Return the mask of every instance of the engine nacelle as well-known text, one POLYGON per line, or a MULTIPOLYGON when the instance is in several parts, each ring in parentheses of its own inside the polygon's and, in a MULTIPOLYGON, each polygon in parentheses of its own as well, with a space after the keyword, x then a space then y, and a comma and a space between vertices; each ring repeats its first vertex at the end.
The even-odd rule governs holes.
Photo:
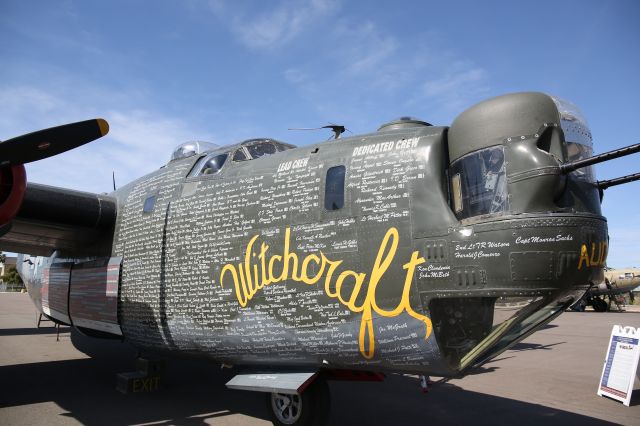
POLYGON ((4 234, 3 229, 9 224, 17 214, 21 206, 26 190, 26 173, 24 165, 17 165, 0 167, 0 235, 4 234))

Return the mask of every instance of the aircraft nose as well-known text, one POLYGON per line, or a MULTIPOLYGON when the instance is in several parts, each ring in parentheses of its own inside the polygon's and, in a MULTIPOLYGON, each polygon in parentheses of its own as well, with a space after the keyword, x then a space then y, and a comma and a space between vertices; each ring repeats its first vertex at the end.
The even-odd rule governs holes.
POLYGON ((548 214, 526 215, 476 223, 461 229, 467 231, 453 234, 450 242, 435 240, 426 244, 423 252, 427 263, 418 267, 418 282, 423 308, 429 312, 437 342, 452 368, 459 370, 474 365, 489 354, 496 354, 525 337, 577 301, 602 273, 607 251, 607 229, 605 219, 585 214, 548 214), (444 249, 439 251, 432 248, 443 243, 444 249))

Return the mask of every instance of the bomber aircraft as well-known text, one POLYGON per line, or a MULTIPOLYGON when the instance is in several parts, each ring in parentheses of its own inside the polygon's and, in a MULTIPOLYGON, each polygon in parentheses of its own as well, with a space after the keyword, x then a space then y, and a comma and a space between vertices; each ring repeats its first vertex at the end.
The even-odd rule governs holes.
POLYGON ((608 246, 607 224, 600 207, 604 188, 640 178, 640 173, 606 181, 595 181, 592 164, 640 151, 640 144, 593 156, 590 130, 575 105, 539 92, 509 94, 486 100, 462 112, 448 128, 407 117, 385 124, 372 133, 337 139, 299 147, 271 139, 254 139, 222 147, 202 142, 181 144, 162 168, 106 195, 82 192, 27 182, 23 164, 69 150, 107 134, 108 124, 100 119, 65 125, 10 139, 0 144, 0 250, 31 254, 21 258, 20 271, 38 310, 53 321, 69 325, 90 336, 125 339, 145 354, 204 356, 240 368, 227 387, 265 392, 276 424, 319 424, 327 419, 330 401, 326 379, 376 379, 388 371, 458 378, 533 333, 572 305, 593 285, 602 281, 608 246))
POLYGON ((640 287, 640 270, 636 268, 615 269, 605 268, 604 276, 604 280, 591 288, 586 292, 585 296, 571 308, 582 312, 586 306, 591 305, 596 312, 605 312, 611 309, 611 304, 614 303, 621 310, 621 304, 620 300, 621 295, 632 292, 635 288, 640 287), (608 297, 608 302, 604 299, 608 297))

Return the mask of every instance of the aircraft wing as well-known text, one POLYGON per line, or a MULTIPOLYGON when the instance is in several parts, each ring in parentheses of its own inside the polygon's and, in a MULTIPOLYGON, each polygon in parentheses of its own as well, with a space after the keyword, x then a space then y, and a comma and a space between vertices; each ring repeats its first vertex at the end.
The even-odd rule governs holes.
POLYGON ((116 216, 116 201, 113 197, 32 183, 28 182, 20 208, 14 218, 0 229, 0 250, 43 256, 49 256, 57 249, 73 257, 90 255, 109 252, 112 232, 116 216))
POLYGON ((0 143, 0 250, 36 255, 47 256, 58 250, 68 257, 82 257, 109 252, 116 215, 117 200, 110 196, 77 191, 27 182, 24 164, 61 153, 102 137, 108 132, 108 124, 103 119, 94 119, 42 130, 10 139, 0 143))
POLYGON ((603 295, 610 296, 627 293, 640 286, 640 276, 634 276, 632 272, 630 277, 625 277, 623 272, 622 277, 619 278, 616 270, 606 273, 606 278, 603 282, 592 288, 591 288, 589 292, 591 296, 601 296, 603 295))

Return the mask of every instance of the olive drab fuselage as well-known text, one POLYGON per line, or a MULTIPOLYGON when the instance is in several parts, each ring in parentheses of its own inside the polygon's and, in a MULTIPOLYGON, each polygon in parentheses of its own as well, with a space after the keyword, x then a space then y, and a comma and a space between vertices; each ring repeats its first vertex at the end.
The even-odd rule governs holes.
MULTIPOLYGON (((122 257, 122 274, 119 301, 122 333, 135 344, 148 349, 167 349, 204 354, 231 363, 309 364, 449 373, 470 363, 466 357, 486 339, 498 341, 504 336, 489 336, 494 328, 518 309, 536 304, 548 305, 596 278, 606 257, 606 224, 598 212, 528 212, 483 216, 458 220, 452 207, 448 170, 447 128, 418 125, 283 151, 251 161, 227 161, 216 175, 193 175, 198 157, 169 163, 165 168, 118 191, 121 207, 115 235, 114 256, 122 257), (343 207, 327 209, 330 170, 344 167, 343 207), (154 211, 144 213, 144 202, 155 196, 154 211)), ((512 141, 500 141, 507 154, 533 142, 518 136, 512 141)))
POLYGON ((171 161, 165 167, 112 193, 119 205, 109 262, 121 264, 116 310, 108 321, 123 337, 142 350, 202 355, 227 363, 407 371, 450 376, 499 353, 560 313, 602 275, 608 244, 606 221, 600 214, 597 190, 583 175, 561 175, 558 164, 571 159, 566 127, 555 100, 545 95, 528 93, 495 98, 466 111, 448 128, 412 121, 398 121, 372 133, 296 148, 286 147, 250 160, 241 144, 171 161))

